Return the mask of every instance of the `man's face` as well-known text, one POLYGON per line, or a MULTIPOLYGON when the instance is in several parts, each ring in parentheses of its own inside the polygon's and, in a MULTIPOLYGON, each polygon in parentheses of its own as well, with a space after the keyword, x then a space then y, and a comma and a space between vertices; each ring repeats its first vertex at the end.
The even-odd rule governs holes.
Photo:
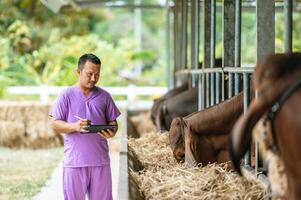
POLYGON ((100 65, 95 64, 89 61, 87 61, 84 66, 82 70, 80 72, 78 69, 79 79, 80 85, 85 88, 87 88, 91 89, 95 86, 99 79, 100 71, 100 65))

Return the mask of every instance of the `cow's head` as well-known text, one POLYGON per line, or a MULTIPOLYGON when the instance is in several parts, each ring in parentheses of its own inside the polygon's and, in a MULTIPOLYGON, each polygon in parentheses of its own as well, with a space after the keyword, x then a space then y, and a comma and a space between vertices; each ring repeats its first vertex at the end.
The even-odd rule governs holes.
POLYGON ((246 112, 239 118, 234 127, 232 131, 230 146, 230 150, 231 158, 233 162, 235 169, 240 173, 240 160, 244 155, 248 149, 251 139, 252 130, 258 120, 266 114, 277 99, 289 85, 295 79, 300 77, 301 73, 301 56, 300 52, 295 54, 277 54, 268 56, 264 59, 257 63, 255 70, 253 74, 252 82, 255 90, 257 94, 257 98, 253 99, 248 108, 246 112))
POLYGON ((169 138, 172 151, 175 158, 178 162, 183 161, 184 161, 185 155, 184 133, 183 129, 184 123, 183 124, 183 119, 179 117, 173 119, 169 133, 169 138))

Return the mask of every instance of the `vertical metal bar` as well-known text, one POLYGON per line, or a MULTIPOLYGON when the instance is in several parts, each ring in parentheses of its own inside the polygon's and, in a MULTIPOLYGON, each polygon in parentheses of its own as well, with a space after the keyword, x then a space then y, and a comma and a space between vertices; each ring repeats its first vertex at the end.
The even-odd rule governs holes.
MULTIPOLYGON (((211 0, 204 0, 204 12, 203 10, 204 16, 204 47, 204 51, 203 49, 204 55, 203 60, 203 64, 202 68, 208 68, 210 67, 211 53, 211 0)), ((209 106, 209 94, 210 90, 209 85, 209 74, 204 74, 204 72, 202 73, 203 79, 203 85, 204 103, 204 108, 209 106)))
POLYGON ((174 15, 174 48, 174 59, 175 57, 174 68, 173 74, 174 80, 174 88, 176 85, 177 80, 176 73, 179 68, 179 62, 180 64, 179 57, 179 35, 178 31, 179 27, 178 20, 178 0, 175 0, 175 3, 173 11, 174 15))
MULTIPOLYGON (((243 103, 244 113, 247 109, 249 104, 250 94, 249 96, 250 92, 249 81, 249 77, 247 73, 243 73, 243 103)), ((244 164, 246 165, 250 165, 250 155, 249 151, 245 154, 244 159, 244 164)))
POLYGON ((203 86, 204 81, 203 80, 204 76, 201 75, 203 74, 198 74, 198 87, 199 85, 198 90, 198 110, 203 110, 204 108, 204 104, 205 100, 203 91, 204 85, 203 86))
POLYGON ((234 61, 235 43, 235 1, 231 0, 224 0, 223 13, 223 19, 224 17, 223 24, 223 40, 224 48, 223 52, 224 66, 231 67, 235 66, 234 65, 234 61))
POLYGON ((203 53, 204 51, 203 64, 204 68, 208 68, 210 66, 211 52, 211 15, 211 4, 210 0, 204 0, 204 37, 204 48, 203 53))
POLYGON ((262 1, 257 1, 256 9, 257 19, 257 60, 261 59, 264 56, 269 54, 274 53, 275 49, 275 4, 274 0, 266 0, 262 1))
POLYGON ((208 73, 206 73, 206 108, 210 106, 210 74, 208 73))
POLYGON ((216 93, 215 98, 216 96, 215 103, 216 104, 218 104, 220 102, 221 98, 220 92, 221 90, 220 77, 220 73, 217 72, 216 75, 216 84, 215 82, 216 89, 216 93))
MULTIPOLYGON (((235 3, 235 36, 234 40, 235 44, 234 57, 234 67, 240 67, 241 61, 241 0, 236 0, 235 3)), ((235 94, 236 96, 239 92, 239 85, 240 83, 239 78, 239 74, 235 74, 235 94)))
MULTIPOLYGON (((214 68, 215 66, 215 49, 216 29, 216 0, 211 0, 211 23, 210 27, 211 31, 210 44, 210 52, 211 50, 210 57, 210 68, 214 68)), ((215 75, 214 73, 210 73, 210 106, 213 106, 215 101, 215 91, 214 93, 215 85, 215 75)))
POLYGON ((187 68, 187 14, 188 16, 187 7, 187 1, 183 0, 182 1, 182 30, 181 28, 182 34, 182 41, 181 58, 182 58, 181 69, 187 68))
POLYGON ((233 73, 229 73, 228 77, 229 75, 228 79, 229 77, 228 82, 228 98, 231 98, 233 95, 233 73))
MULTIPOLYGON (((275 4, 274 0, 265 0, 263 1, 257 1, 256 3, 257 35, 257 61, 261 59, 263 57, 267 55, 275 52, 275 4)), ((257 173, 259 168, 262 167, 262 163, 259 159, 258 150, 258 143, 259 142, 255 141, 255 159, 256 157, 255 166, 255 172, 257 173)))
POLYGON ((210 82, 211 80, 210 85, 210 106, 213 106, 215 103, 215 91, 214 93, 215 85, 215 73, 210 73, 210 82))
POLYGON ((292 29, 293 23, 292 25, 293 17, 293 9, 292 11, 293 4, 293 0, 284 0, 284 15, 285 21, 284 26, 284 51, 287 53, 292 52, 292 29))
POLYGON ((211 0, 211 21, 210 26, 211 32, 210 30, 211 35, 210 40, 210 66, 211 68, 215 67, 215 47, 216 31, 216 0, 211 0))
POLYGON ((240 67, 241 63, 241 0, 236 0, 235 5, 235 57, 235 62, 234 66, 236 67, 240 67))
MULTIPOLYGON (((199 5, 199 0, 191 0, 191 68, 194 69, 198 69, 199 55, 199 10, 200 12, 199 5)), ((196 78, 198 78, 198 76, 192 75, 192 87, 195 87, 195 85, 197 82, 196 78)))
POLYGON ((168 89, 170 90, 174 85, 174 78, 172 74, 171 63, 171 50, 175 48, 172 48, 171 45, 171 15, 169 4, 169 0, 166 0, 165 10, 166 12, 166 52, 167 56, 166 60, 167 68, 167 81, 168 89))
POLYGON ((238 73, 235 73, 234 78, 234 94, 237 95, 239 93, 240 81, 239 82, 240 77, 238 73))

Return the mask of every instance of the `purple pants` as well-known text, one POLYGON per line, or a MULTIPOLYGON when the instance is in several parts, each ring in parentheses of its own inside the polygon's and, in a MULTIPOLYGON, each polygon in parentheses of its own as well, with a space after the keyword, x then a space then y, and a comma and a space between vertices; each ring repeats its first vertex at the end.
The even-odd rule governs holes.
POLYGON ((87 193, 89 200, 112 200, 112 185, 110 165, 94 167, 74 167, 76 168, 67 167, 63 168, 63 182, 64 200, 84 200, 87 193))

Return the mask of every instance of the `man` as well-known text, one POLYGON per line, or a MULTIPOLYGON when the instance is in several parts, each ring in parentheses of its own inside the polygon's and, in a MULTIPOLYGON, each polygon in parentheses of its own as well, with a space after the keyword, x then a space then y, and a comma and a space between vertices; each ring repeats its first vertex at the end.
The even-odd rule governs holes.
POLYGON ((96 134, 84 134, 87 125, 92 124, 104 124, 117 125, 116 119, 120 114, 109 93, 99 87, 95 86, 99 79, 100 73, 101 62, 99 58, 92 54, 84 54, 79 58, 77 71, 78 77, 78 84, 68 88, 59 95, 49 115, 53 118, 52 126, 55 131, 60 133, 64 133, 64 150, 63 173, 63 190, 65 200, 84 200, 87 193, 89 200, 108 200, 112 199, 112 184, 107 139, 115 135, 117 128, 113 130, 111 129, 104 130, 96 134))

